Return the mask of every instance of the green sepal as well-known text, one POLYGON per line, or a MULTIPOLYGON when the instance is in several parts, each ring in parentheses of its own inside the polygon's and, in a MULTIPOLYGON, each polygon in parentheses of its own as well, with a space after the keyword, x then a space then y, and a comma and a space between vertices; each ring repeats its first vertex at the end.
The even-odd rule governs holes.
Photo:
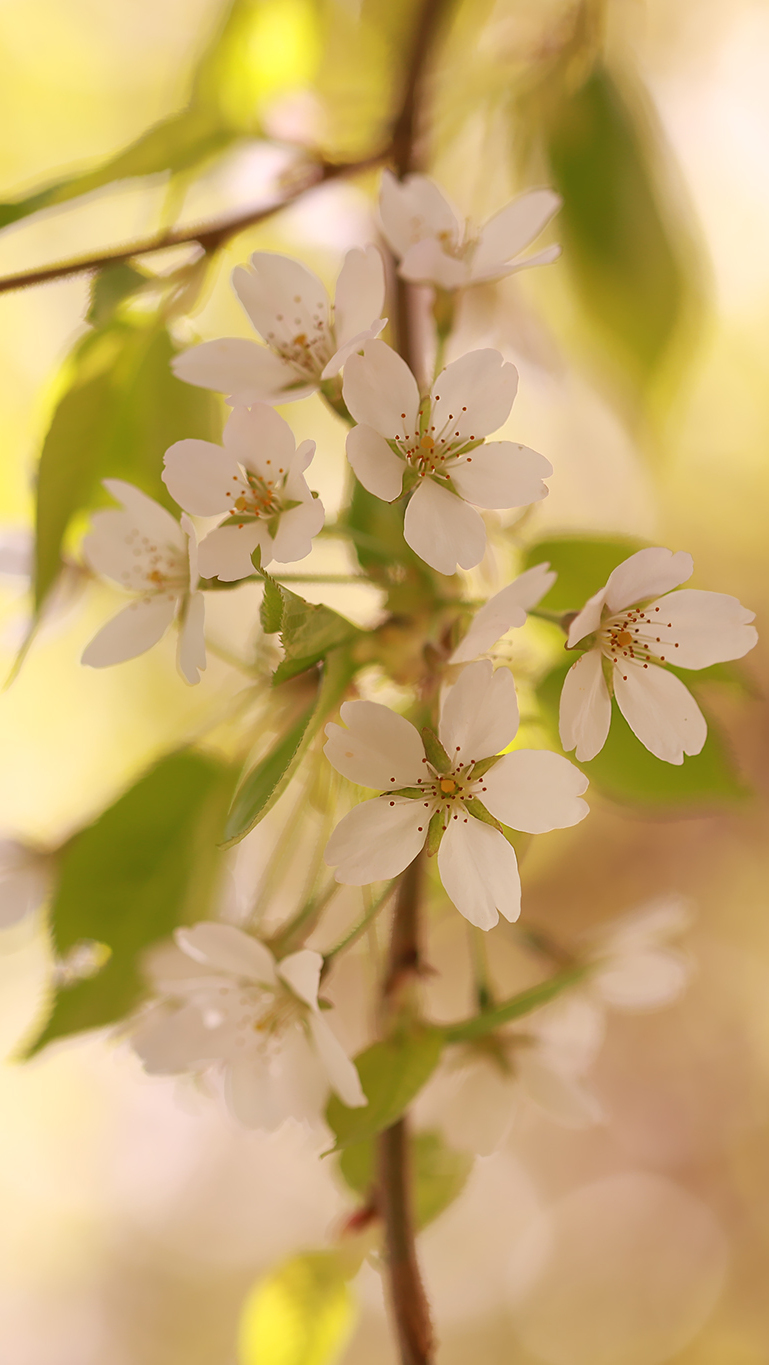
POLYGON ((445 830, 442 819, 442 811, 439 810, 434 813, 429 822, 427 839, 425 845, 427 856, 430 857, 434 856, 437 852, 445 830))
POLYGON ((500 822, 494 817, 490 813, 479 799, 475 797, 464 798, 463 803, 468 813, 478 820, 495 828, 501 833, 503 833, 503 828, 500 822))
POLYGON ((427 758, 430 763, 438 772, 447 773, 452 771, 453 765, 446 751, 435 734, 429 727, 425 726, 421 732, 427 758))
POLYGON ((468 776, 471 776, 473 780, 483 777, 504 755, 498 754, 486 758, 474 764, 468 776))
POLYGON ((384 794, 395 796, 401 796, 410 799, 418 799, 425 796, 425 787, 405 787, 400 789, 390 791, 384 794))

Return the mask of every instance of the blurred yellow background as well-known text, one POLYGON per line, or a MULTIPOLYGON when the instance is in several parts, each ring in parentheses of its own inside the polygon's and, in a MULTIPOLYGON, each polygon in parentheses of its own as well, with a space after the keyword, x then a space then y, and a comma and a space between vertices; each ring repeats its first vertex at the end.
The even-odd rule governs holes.
MULTIPOLYGON (((594 1079, 609 1121, 577 1135, 530 1114, 499 1153, 479 1160, 463 1196, 420 1240, 440 1338, 439 1365, 537 1365, 764 1365, 769 1358, 769 847, 765 819, 768 750, 765 640, 746 662, 755 696, 713 684, 710 704, 726 725, 755 799, 740 809, 673 818, 631 814, 597 798, 587 825, 539 844, 524 865, 525 919, 563 938, 659 894, 682 893, 693 906, 693 983, 680 1005, 652 1017, 614 1018, 594 1079)), ((607 42, 617 69, 645 83, 680 177, 667 209, 681 220, 703 300, 676 395, 663 394, 647 424, 634 417, 596 361, 596 344, 564 265, 500 284, 501 307, 480 294, 458 337, 498 346, 520 367, 521 385, 509 432, 552 459, 551 494, 525 524, 528 539, 566 530, 623 533, 693 552, 696 586, 734 594, 766 620, 769 505, 769 6, 765 0, 610 0, 607 42)), ((126 1045, 99 1034, 61 1043, 23 1067, 12 1056, 40 1009, 50 966, 42 927, 28 921, 0 935, 0 1223, 0 1360, 11 1365, 216 1365, 234 1361, 237 1309, 256 1276, 295 1249, 322 1245, 350 1203, 321 1145, 297 1125, 268 1136, 241 1132, 193 1086, 145 1076, 126 1045)), ((45 626, 15 684, 0 697, 0 830, 54 844, 93 815, 158 753, 224 714, 242 684, 236 671, 214 658, 199 689, 179 684, 171 644, 105 673, 80 669, 79 653, 115 604, 111 590, 91 585, 45 626)), ((0 181, 8 198, 112 154, 183 103, 192 65, 221 10, 212 0, 5 0, 0 7, 0 181)), ((444 58, 465 121, 454 137, 448 109, 437 103, 436 174, 463 210, 482 220, 517 188, 494 101, 482 99, 484 73, 498 63, 517 70, 543 53, 570 5, 465 4, 460 33, 478 25, 476 51, 456 43, 444 58)), ((0 407, 3 429, 0 517, 5 528, 32 524, 34 467, 56 394, 56 369, 82 328, 89 283, 81 277, 0 297, 0 407)), ((375 178, 327 187, 230 244, 193 326, 202 337, 249 332, 227 285, 231 266, 256 248, 298 254, 330 283, 345 250, 375 232, 375 178)), ((0 275, 139 238, 166 222, 170 192, 161 177, 131 181, 9 227, 0 237, 0 275)), ((182 221, 194 221, 268 200, 283 154, 242 144, 187 189, 182 221)), ((293 98, 312 73, 320 41, 300 5, 287 26, 305 43, 276 94, 272 117, 321 127, 324 101, 293 98)), ((298 439, 312 433, 319 444, 317 486, 332 511, 342 495, 341 442, 336 422, 313 397, 290 409, 298 439)), ((343 1365, 392 1365, 380 1283, 368 1266, 360 1278, 361 1316, 343 1365)), ((444 976, 432 987, 435 1009, 462 1012, 460 925, 438 919, 427 955, 444 976)), ((234 652, 246 645, 255 605, 247 587, 214 604, 211 635, 234 652)), ((4 668, 10 668, 28 609, 17 580, 3 577, 0 632, 4 668)), ((511 988, 527 979, 526 953, 502 932, 497 973, 511 988)), ((350 1015, 363 987, 358 956, 342 968, 334 991, 350 1015)), ((361 621, 374 605, 364 591, 344 607, 361 621)), ((358 23, 355 0, 336 0, 346 24, 358 23)), ((285 29, 269 29, 278 67, 285 29)))

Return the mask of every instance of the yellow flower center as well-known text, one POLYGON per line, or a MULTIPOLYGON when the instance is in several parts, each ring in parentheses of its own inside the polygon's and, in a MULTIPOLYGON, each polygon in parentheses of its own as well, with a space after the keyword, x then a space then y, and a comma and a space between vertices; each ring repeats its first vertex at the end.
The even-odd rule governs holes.
POLYGON ((456 781, 452 778, 442 778, 439 783, 440 790, 444 793, 452 793, 456 791, 457 785, 456 781))

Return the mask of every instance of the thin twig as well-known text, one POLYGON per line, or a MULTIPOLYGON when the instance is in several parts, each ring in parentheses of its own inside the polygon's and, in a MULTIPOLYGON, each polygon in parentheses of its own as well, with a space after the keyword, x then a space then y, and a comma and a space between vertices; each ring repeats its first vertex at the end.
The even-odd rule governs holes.
POLYGON ((404 1117, 382 1133, 378 1141, 378 1207, 384 1222, 390 1297, 395 1320, 402 1365, 428 1365, 432 1358, 433 1337, 429 1311, 416 1257, 411 1199, 410 1158, 407 1121, 404 1117))
POLYGON ((172 247, 195 242, 207 252, 213 252, 246 228, 268 219, 296 201, 309 191, 328 181, 361 173, 380 164, 392 154, 390 144, 379 152, 361 160, 343 163, 313 162, 306 167, 307 175, 288 190, 278 202, 228 218, 191 227, 175 229, 101 253, 6 277, 0 278, 0 293, 7 292, 97 270, 172 247))

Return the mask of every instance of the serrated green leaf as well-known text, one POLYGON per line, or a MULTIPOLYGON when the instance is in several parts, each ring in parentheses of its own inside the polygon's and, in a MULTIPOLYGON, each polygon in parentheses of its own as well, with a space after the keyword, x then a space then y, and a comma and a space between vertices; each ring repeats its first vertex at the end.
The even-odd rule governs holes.
POLYGON ((352 641, 359 633, 358 628, 345 618, 326 606, 309 603, 257 567, 265 581, 265 592, 260 611, 261 624, 266 633, 280 633, 285 655, 274 674, 273 683, 277 685, 297 675, 316 664, 331 651, 352 641))
MULTIPOLYGON (((436 1132, 421 1132, 410 1137, 410 1163, 414 1217, 417 1228, 422 1229, 437 1218, 462 1192, 473 1165, 471 1154, 451 1149, 436 1132)), ((349 1187, 364 1200, 376 1184, 376 1155, 374 1143, 371 1139, 344 1149, 340 1157, 340 1171, 349 1187)))
POLYGON ((349 1273, 342 1256, 336 1251, 304 1252, 285 1262, 258 1284, 245 1301, 238 1330, 238 1365, 335 1365, 348 1340, 355 1320, 355 1302, 347 1283, 349 1273))
MULTIPOLYGON (((741 777, 726 740, 711 717, 705 712, 708 725, 708 736, 701 754, 685 758, 683 764, 676 765, 661 761, 649 752, 634 735, 618 708, 616 701, 612 700, 612 720, 607 741, 598 755, 588 762, 577 764, 590 780, 591 786, 617 802, 645 807, 687 810, 716 807, 744 799, 750 793, 741 777)), ((539 699, 556 737, 560 694, 570 661, 552 670, 541 683, 538 692, 539 699)), ((688 688, 697 690, 697 673, 689 672, 680 674, 688 688)), ((572 753, 569 760, 576 762, 572 753)))
POLYGON ((36 603, 38 610, 59 574, 63 541, 73 516, 109 501, 101 481, 109 476, 129 480, 170 509, 178 511, 161 479, 164 453, 171 443, 188 435, 216 441, 221 429, 220 407, 215 395, 182 383, 171 371, 170 362, 177 349, 163 325, 152 319, 141 323, 116 321, 80 341, 67 363, 67 386, 53 416, 42 450, 37 481, 37 526, 35 584, 36 603))
POLYGON ((373 1044, 355 1059, 361 1082, 369 1103, 364 1107, 353 1109, 347 1107, 336 1096, 332 1096, 326 1111, 326 1119, 336 1138, 335 1150, 339 1150, 372 1137, 395 1123, 427 1081, 439 1061, 443 1040, 440 1030, 425 1028, 415 1032, 373 1044))
POLYGON ((331 650, 325 662, 315 698, 285 735, 280 738, 269 752, 247 775, 238 787, 226 824, 223 847, 229 847, 244 838, 264 817, 283 793, 316 735, 330 714, 337 709, 356 667, 345 649, 331 650))
POLYGON ((59 853, 58 881, 50 913, 52 937, 59 957, 84 941, 106 944, 112 953, 98 974, 57 990, 50 1018, 28 1051, 32 1055, 54 1039, 119 1020, 136 1005, 142 995, 141 956, 150 945, 168 936, 176 926, 206 917, 222 863, 216 848, 235 773, 215 758, 188 749, 162 758, 90 826, 76 834, 59 853))
POLYGON ((550 109, 546 142, 552 182, 564 198, 557 231, 564 245, 564 260, 575 281, 584 306, 636 382, 642 384, 664 360, 690 306, 692 291, 687 267, 693 244, 681 240, 680 221, 668 207, 668 194, 659 170, 663 159, 670 177, 670 159, 659 146, 660 137, 649 104, 636 87, 632 101, 620 87, 617 77, 598 60, 578 87, 561 77, 559 94, 550 109))
POLYGON ((526 549, 522 570, 546 561, 559 576, 540 604, 544 609, 564 612, 581 609, 589 598, 603 587, 613 569, 644 546, 644 542, 627 537, 588 537, 569 535, 538 541, 526 549))

